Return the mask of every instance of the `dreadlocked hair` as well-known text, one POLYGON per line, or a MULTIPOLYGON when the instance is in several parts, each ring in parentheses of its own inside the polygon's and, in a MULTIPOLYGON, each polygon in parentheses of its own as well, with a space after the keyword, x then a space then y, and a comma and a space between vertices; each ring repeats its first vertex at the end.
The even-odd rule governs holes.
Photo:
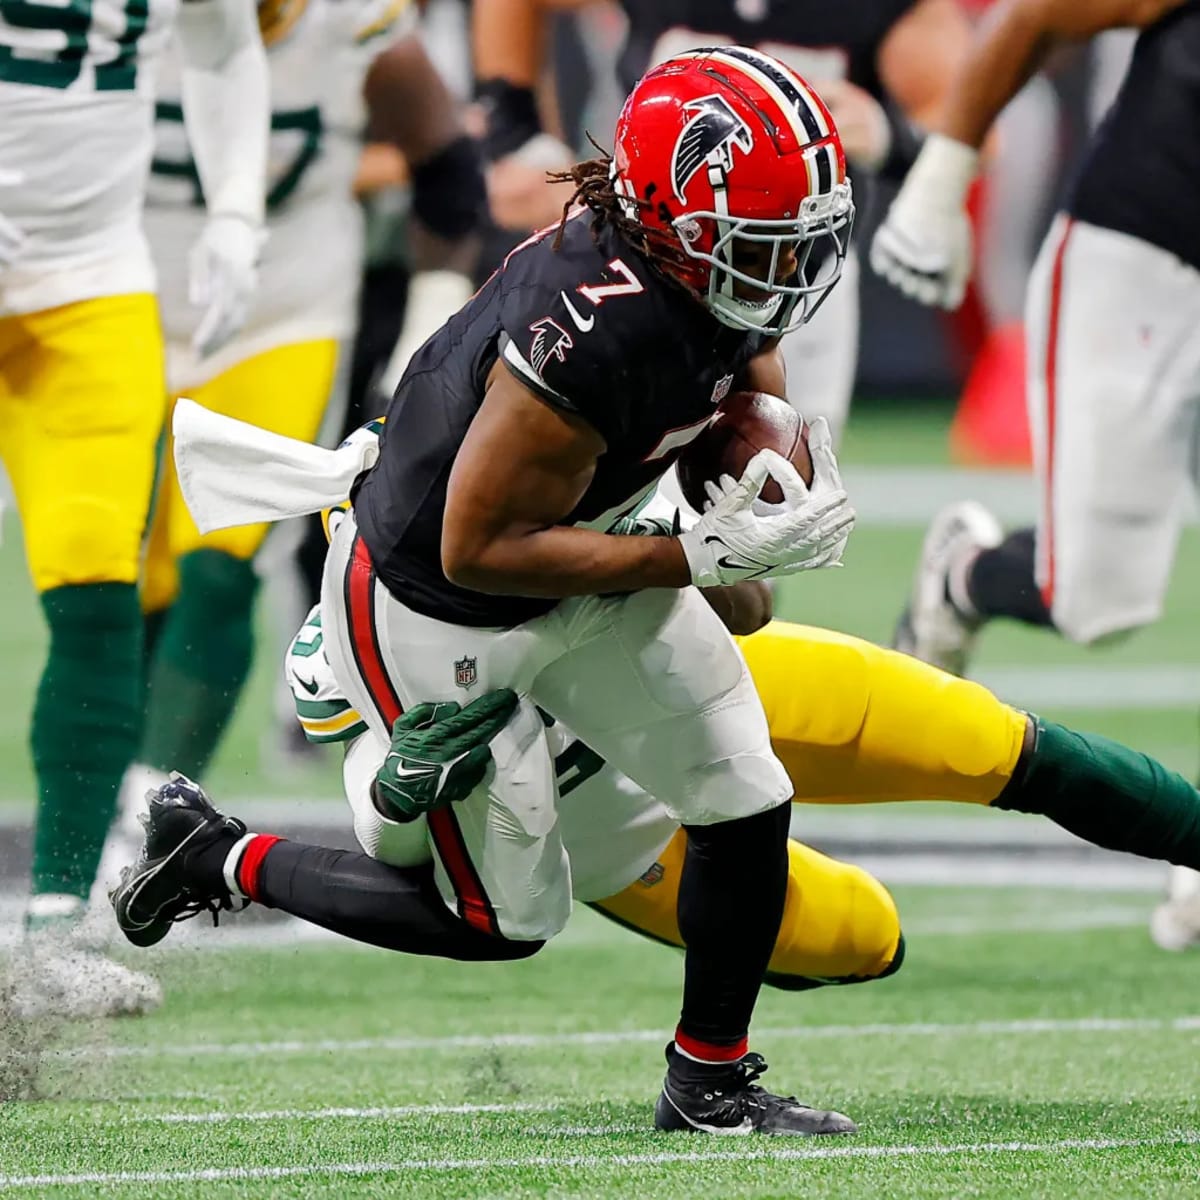
POLYGON ((555 251, 560 250, 569 214, 579 205, 585 206, 597 216, 597 226, 592 230, 595 238, 599 223, 608 224, 657 268, 665 260, 682 264, 685 257, 676 241, 661 230, 647 227, 626 213, 631 203, 641 211, 653 208, 649 200, 631 199, 618 195, 614 185, 612 157, 588 134, 589 139, 600 153, 597 157, 582 161, 562 171, 550 172, 547 177, 551 182, 569 182, 575 185, 573 192, 564 205, 552 247, 555 251))

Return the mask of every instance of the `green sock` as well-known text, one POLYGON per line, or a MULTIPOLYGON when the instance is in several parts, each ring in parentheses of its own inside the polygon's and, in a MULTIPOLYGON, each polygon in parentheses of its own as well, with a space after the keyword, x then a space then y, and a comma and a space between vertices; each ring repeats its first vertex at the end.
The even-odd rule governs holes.
POLYGON ((253 601, 259 583, 252 564, 216 550, 199 550, 183 557, 179 562, 180 592, 163 625, 148 676, 146 725, 139 761, 162 770, 176 770, 198 779, 207 767, 232 714, 251 665, 253 654, 253 601))
POLYGON ((1074 834, 1097 845, 1200 869, 1200 792, 1180 774, 1169 770, 1156 760, 1099 735, 1080 733, 1037 717, 1037 739, 1023 777, 1001 795, 993 806, 1046 815, 1074 834))
POLYGON ((150 669, 154 659, 171 610, 170 606, 144 613, 144 627, 143 660, 145 672, 148 678, 150 669))
POLYGON ((32 871, 32 894, 58 893, 86 898, 93 883, 123 774, 137 748, 141 718, 140 697, 142 618, 134 584, 104 583, 53 588, 40 596, 50 632, 49 653, 36 696, 30 741, 39 790, 32 871))

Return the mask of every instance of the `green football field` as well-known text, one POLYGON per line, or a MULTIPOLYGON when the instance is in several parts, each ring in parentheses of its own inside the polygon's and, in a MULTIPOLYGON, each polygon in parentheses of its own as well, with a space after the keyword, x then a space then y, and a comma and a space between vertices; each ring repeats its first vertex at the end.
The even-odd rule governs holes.
POLYGON ((1200 1186, 1200 1107, 1195 1084, 1200 1024, 1196 961, 1154 952, 1140 928, 1120 925, 1138 906, 1125 894, 898 888, 911 948, 904 970, 885 982, 814 993, 766 993, 757 1016, 755 1042, 771 1064, 765 1082, 850 1113, 862 1126, 857 1136, 817 1142, 657 1135, 648 1126, 680 980, 680 957, 585 914, 544 954, 526 963, 471 967, 319 945, 230 951, 162 951, 153 957, 172 996, 159 1015, 93 1030, 44 1031, 40 1061, 10 1045, 6 1066, 47 1098, 0 1106, 0 1189, 15 1196, 264 1197, 808 1197, 926 1200, 933 1197, 1184 1198, 1200 1186), (1100 910, 1117 927, 1079 931, 1100 910))
MULTIPOLYGON (((752 1040, 772 1066, 763 1083, 854 1116, 860 1135, 815 1143, 654 1135, 649 1127, 666 1038, 678 1009, 680 957, 582 912, 558 941, 529 962, 478 967, 403 958, 232 919, 219 930, 184 927, 161 950, 125 958, 161 975, 169 999, 146 1019, 75 1028, 0 1027, 0 1191, 18 1196, 243 1197, 821 1197, 914 1200, 937 1197, 1178 1198, 1200 1195, 1200 1114, 1195 1065, 1200 1045, 1200 957, 1164 955, 1144 932, 1158 876, 1124 891, 1101 871, 1034 886, 895 886, 909 951, 897 977, 856 987, 763 995, 752 1040)), ((1121 738, 1192 775, 1200 741, 1200 535, 1187 531, 1164 621, 1124 644, 1088 653, 1035 632, 995 627, 983 639, 978 672, 1012 699, 1063 721, 1121 738)), ((793 580, 780 592, 780 615, 885 640, 907 586, 922 527, 864 515, 842 570, 793 580)), ((0 733, 0 822, 23 823, 32 809, 24 729, 44 640, 10 518, 0 550, 0 636, 9 702, 0 733)), ((301 773, 278 768, 267 717, 276 656, 265 654, 210 781, 217 802, 264 798, 278 810, 338 793, 332 760, 301 773)), ((928 468, 931 481, 946 469, 943 414, 872 407, 853 423, 842 460, 864 480, 901 463, 928 468)), ((882 829, 912 819, 961 817, 964 840, 1016 817, 920 804, 873 809, 882 829)), ((797 821, 836 831, 841 813, 799 811, 797 821)))

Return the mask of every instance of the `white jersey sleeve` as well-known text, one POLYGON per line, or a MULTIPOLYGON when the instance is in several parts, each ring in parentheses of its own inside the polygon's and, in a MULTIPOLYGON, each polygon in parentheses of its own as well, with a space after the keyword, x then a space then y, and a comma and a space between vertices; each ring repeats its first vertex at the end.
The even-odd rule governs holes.
POLYGON ((297 718, 308 740, 316 743, 349 742, 366 732, 367 725, 339 688, 325 650, 320 608, 318 604, 312 608, 288 649, 285 660, 285 676, 294 699, 297 718))

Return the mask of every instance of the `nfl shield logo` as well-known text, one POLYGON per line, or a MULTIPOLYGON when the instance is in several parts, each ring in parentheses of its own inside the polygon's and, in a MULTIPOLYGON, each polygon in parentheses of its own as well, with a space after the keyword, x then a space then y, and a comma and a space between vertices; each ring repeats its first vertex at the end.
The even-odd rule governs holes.
POLYGON ((454 662, 455 678, 456 686, 466 689, 472 688, 477 682, 477 657, 464 657, 454 662))
POLYGON ((656 862, 639 877, 639 882, 644 886, 648 888, 656 885, 661 882, 665 874, 665 870, 661 863, 656 862))
POLYGON ((720 403, 728 394, 733 382, 734 376, 731 374, 719 378, 714 386, 710 402, 715 405, 720 403))

